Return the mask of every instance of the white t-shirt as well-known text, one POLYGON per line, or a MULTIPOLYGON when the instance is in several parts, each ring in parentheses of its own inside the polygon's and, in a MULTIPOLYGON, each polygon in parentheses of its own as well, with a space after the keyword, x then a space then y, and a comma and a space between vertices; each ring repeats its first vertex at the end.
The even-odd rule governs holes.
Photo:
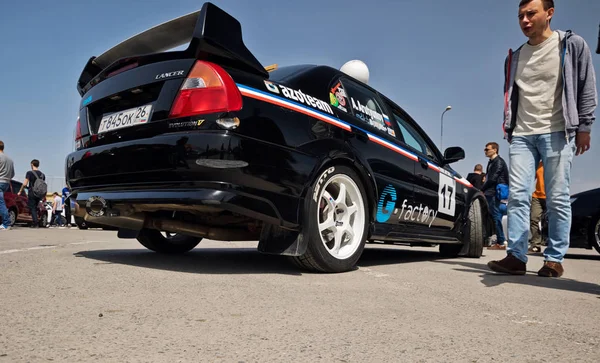
POLYGON ((519 95, 516 126, 513 135, 527 135, 542 134, 565 130, 565 122, 563 113, 562 98, 563 82, 561 69, 560 42, 558 33, 554 32, 549 38, 540 44, 535 46, 524 44, 519 53, 518 65, 515 77, 515 81, 519 89, 519 95))
POLYGON ((54 199, 55 204, 56 202, 56 206, 55 211, 57 212, 62 211, 62 198, 59 196, 55 196, 54 199))

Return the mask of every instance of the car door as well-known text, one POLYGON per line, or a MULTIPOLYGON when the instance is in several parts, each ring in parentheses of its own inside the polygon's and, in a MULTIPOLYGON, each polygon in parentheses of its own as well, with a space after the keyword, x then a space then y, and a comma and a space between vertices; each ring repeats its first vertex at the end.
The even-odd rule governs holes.
POLYGON ((330 89, 330 104, 340 110, 341 118, 348 120, 352 127, 352 132, 358 136, 349 141, 372 170, 377 184, 378 195, 376 215, 376 223, 373 238, 386 240, 392 232, 406 227, 412 221, 400 219, 398 213, 402 205, 412 205, 414 201, 414 173, 416 160, 410 158, 407 153, 398 147, 397 131, 384 110, 383 102, 375 92, 345 77, 335 79, 330 89))
POLYGON ((403 142, 408 147, 417 155, 418 161, 415 171, 416 184, 414 189, 416 206, 429 210, 430 218, 424 218, 425 223, 420 223, 414 226, 417 233, 425 235, 434 235, 443 238, 456 239, 454 228, 458 217, 462 215, 464 208, 464 204, 461 197, 463 193, 456 189, 462 187, 455 179, 451 172, 442 167, 441 157, 434 145, 430 142, 425 134, 407 114, 396 108, 393 112, 394 120, 399 127, 403 142))

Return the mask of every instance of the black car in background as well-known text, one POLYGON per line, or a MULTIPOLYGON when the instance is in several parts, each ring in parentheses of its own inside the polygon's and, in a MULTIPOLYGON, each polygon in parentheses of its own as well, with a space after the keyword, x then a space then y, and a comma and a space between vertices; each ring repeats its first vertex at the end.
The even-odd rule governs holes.
POLYGON ((66 157, 66 178, 77 204, 75 214, 90 223, 117 227, 120 238, 136 238, 144 246, 159 253, 182 253, 192 249, 204 238, 219 240, 259 240, 258 248, 260 252, 287 255, 301 268, 326 272, 351 270, 358 260, 367 241, 431 246, 439 244, 443 255, 481 257, 484 240, 493 232, 484 196, 449 165, 465 157, 461 147, 450 147, 442 154, 413 118, 394 102, 358 79, 329 66, 301 65, 265 69, 244 45, 239 22, 209 2, 201 10, 154 27, 121 43, 87 63, 76 86, 82 97, 76 131, 77 150, 66 157), (186 43, 190 45, 183 51, 164 51, 186 43))
POLYGON ((589 249, 593 248, 600 254, 600 188, 594 189, 571 195, 572 220, 570 240, 570 248, 585 248, 589 249))

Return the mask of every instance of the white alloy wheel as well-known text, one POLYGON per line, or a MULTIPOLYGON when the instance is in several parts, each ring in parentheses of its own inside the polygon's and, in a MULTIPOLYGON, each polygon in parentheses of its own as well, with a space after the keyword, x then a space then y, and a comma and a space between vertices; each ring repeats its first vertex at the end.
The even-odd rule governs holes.
POLYGON ((321 239, 321 241, 330 255, 339 260, 342 260, 353 256, 361 244, 365 227, 365 210, 362 193, 356 183, 349 177, 343 174, 337 174, 327 181, 325 185, 321 190, 318 200, 317 208, 318 218, 318 228, 321 239))

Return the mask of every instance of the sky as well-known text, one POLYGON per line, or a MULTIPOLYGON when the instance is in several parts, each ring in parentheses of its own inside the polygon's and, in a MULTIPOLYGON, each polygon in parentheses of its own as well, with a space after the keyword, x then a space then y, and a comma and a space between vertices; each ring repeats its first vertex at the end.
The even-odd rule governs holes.
MULTIPOLYGON (((263 65, 322 64, 338 68, 349 60, 360 59, 368 65, 370 72, 369 84, 396 102, 412 116, 440 147, 440 116, 448 104, 453 108, 444 115, 443 146, 463 146, 467 158, 452 166, 466 177, 476 163, 487 164, 483 151, 486 142, 494 141, 500 144, 500 155, 508 161, 508 145, 502 134, 503 92, 503 64, 509 48, 516 48, 526 41, 519 28, 517 16, 518 0, 374 0, 318 1, 214 0, 213 2, 240 21, 245 44, 263 65)), ((5 151, 15 162, 16 179, 22 181, 32 159, 39 159, 52 190, 61 190, 64 178, 64 159, 73 149, 73 137, 80 97, 76 90, 76 82, 89 56, 98 55, 127 38, 156 25, 201 8, 202 1, 106 0, 100 2, 31 0, 4 4, 0 13, 0 44, 3 50, 0 60, 0 139, 6 143, 5 151)), ((556 0, 556 11, 552 24, 553 29, 570 29, 582 36, 595 52, 600 20, 600 0, 556 0)), ((600 155, 600 127, 596 121, 592 129, 592 145, 588 152, 573 159, 571 193, 600 187, 600 170, 597 166, 600 155)), ((593 61, 600 87, 600 56, 593 53, 593 61)))

